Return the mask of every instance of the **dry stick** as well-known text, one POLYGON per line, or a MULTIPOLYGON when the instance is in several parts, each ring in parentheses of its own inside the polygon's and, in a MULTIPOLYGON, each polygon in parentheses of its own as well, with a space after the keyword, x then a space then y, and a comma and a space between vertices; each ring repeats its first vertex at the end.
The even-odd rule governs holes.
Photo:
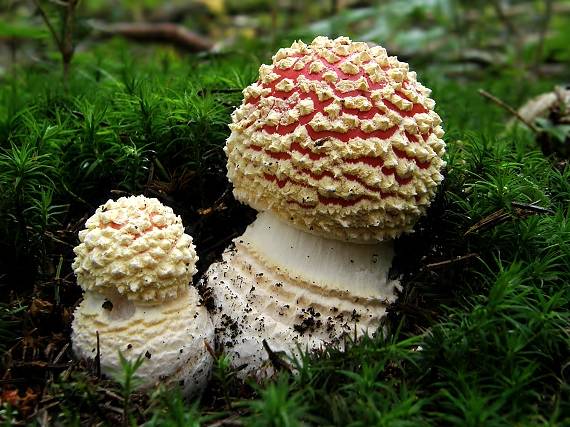
POLYGON ((263 347, 268 354, 269 359, 271 363, 276 370, 286 370, 291 373, 293 368, 286 362, 276 353, 272 350, 266 340, 267 339, 263 339, 262 343, 263 347))
POLYGON ((54 40, 62 58, 63 72, 63 78, 64 86, 67 87, 67 83, 69 72, 69 67, 74 53, 73 38, 73 34, 75 22, 75 9, 79 2, 79 0, 69 0, 65 3, 61 2, 53 2, 59 6, 65 7, 63 29, 63 38, 60 38, 57 33, 45 11, 38 0, 33 0, 42 18, 49 30, 54 40))
POLYGON ((440 267, 448 265, 469 259, 476 257, 480 256, 479 255, 478 253, 469 253, 469 254, 461 256, 451 259, 438 262, 432 263, 426 265, 426 268, 433 268, 440 267))
POLYGON ((66 343, 65 345, 58 354, 55 358, 52 363, 55 364, 57 364, 65 352, 68 348, 69 347, 69 343, 66 343))
POLYGON ((96 367, 96 375, 99 380, 101 379, 101 371, 100 350, 100 344, 99 331, 96 331, 96 340, 97 350, 95 359, 96 367))
POLYGON ((112 406, 108 404, 105 404, 100 406, 103 409, 108 409, 122 416, 124 415, 124 410, 120 408, 112 406))
POLYGON ((95 207, 76 194, 62 181, 62 185, 65 191, 66 191, 76 200, 80 202, 85 205, 90 207, 90 210, 95 210, 95 207))
POLYGON ((43 232, 44 236, 45 236, 58 243, 69 247, 73 248, 76 246, 74 245, 69 243, 61 240, 56 237, 52 232, 46 230, 43 232))
POLYGON ((493 0, 492 5, 499 19, 503 24, 506 28, 509 34, 509 38, 514 39, 513 42, 515 46, 516 52, 516 62, 522 70, 522 49, 523 51, 522 36, 518 27, 513 23, 503 8, 501 0, 493 0))
MULTIPOLYGON (((509 220, 513 217, 511 213, 502 208, 488 215, 469 228, 464 234, 464 236, 483 229, 492 227, 509 220)), ((514 213, 520 217, 527 216, 531 214, 548 214, 553 215, 556 213, 550 209, 541 207, 534 204, 526 204, 513 201, 510 206, 514 209, 514 213)))
POLYGON ((160 42, 170 43, 182 49, 193 52, 210 50, 213 46, 212 41, 189 30, 183 26, 170 23, 127 23, 105 24, 97 22, 91 25, 103 34, 108 36, 117 35, 139 41, 160 42))
POLYGON ((75 23, 75 9, 80 0, 67 0, 67 6, 64 13, 64 37, 62 41, 61 51, 63 66, 64 84, 67 84, 70 63, 74 53, 73 34, 75 23))
POLYGON ((217 421, 211 424, 209 424, 209 427, 233 426, 243 426, 243 424, 240 420, 240 414, 238 413, 239 414, 234 414, 230 415, 226 418, 217 421))
POLYGON ((539 67, 540 62, 542 58, 544 45, 547 31, 551 20, 553 9, 552 0, 545 0, 545 5, 546 9, 543 17, 543 21, 540 30, 538 43, 535 51, 534 70, 537 71, 539 67))
POLYGON ((555 215, 555 213, 553 210, 539 206, 533 203, 531 204, 522 203, 514 201, 510 203, 512 204, 511 205, 515 210, 526 211, 534 213, 546 214, 555 215))
POLYGON ((495 103, 510 113, 535 133, 540 133, 540 130, 532 123, 523 118, 516 110, 506 103, 500 99, 493 95, 483 89, 479 89, 478 92, 481 95, 487 98, 495 103))
POLYGON ((117 401, 122 403, 123 401, 123 397, 115 393, 110 390, 106 389, 102 387, 97 388, 102 391, 103 391, 104 394, 117 401))
POLYGON ((207 351, 212 357, 212 358, 216 360, 219 356, 211 346, 205 338, 204 341, 204 345, 207 351))
POLYGON ((24 368, 33 368, 38 369, 53 370, 64 369, 69 367, 69 363, 64 363, 54 364, 39 360, 34 361, 18 361, 13 363, 13 367, 24 368))
POLYGON ((44 10, 41 6, 39 2, 39 0, 34 0, 34 4, 35 4, 42 18, 49 30, 59 50, 61 50, 61 42, 52 24, 44 10))
POLYGON ((504 222, 511 218, 511 214, 504 209, 500 209, 488 215, 469 228, 464 234, 465 236, 479 230, 492 227, 504 222))

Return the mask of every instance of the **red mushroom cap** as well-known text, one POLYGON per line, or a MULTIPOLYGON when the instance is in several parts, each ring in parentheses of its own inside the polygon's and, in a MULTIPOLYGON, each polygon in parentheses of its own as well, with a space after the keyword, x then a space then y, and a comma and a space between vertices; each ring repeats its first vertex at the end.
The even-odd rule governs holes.
POLYGON ((405 63, 387 55, 384 48, 350 40, 344 36, 333 40, 318 36, 309 46, 297 41, 290 48, 280 49, 273 58, 273 64, 260 66, 259 80, 244 90, 244 101, 232 116, 231 133, 225 149, 228 156, 228 178, 233 182, 235 198, 261 211, 270 211, 297 227, 313 233, 342 240, 366 243, 392 238, 412 229, 416 221, 430 203, 442 178, 440 171, 446 163, 441 159, 445 149, 440 117, 433 110, 435 103, 429 98, 430 90, 421 85, 405 63))

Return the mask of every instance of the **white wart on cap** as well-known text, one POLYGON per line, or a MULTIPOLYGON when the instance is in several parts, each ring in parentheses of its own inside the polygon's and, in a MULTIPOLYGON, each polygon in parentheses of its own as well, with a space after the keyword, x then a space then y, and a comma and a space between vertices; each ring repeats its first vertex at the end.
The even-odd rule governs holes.
POLYGON ((146 358, 136 374, 140 381, 140 387, 146 389, 161 384, 180 384, 186 395, 198 392, 205 386, 210 373, 213 360, 207 350, 206 343, 214 344, 213 324, 195 288, 189 286, 198 259, 190 236, 185 234, 180 217, 157 200, 133 195, 104 203, 86 223, 86 229, 79 233, 81 244, 75 248, 76 258, 73 265, 79 285, 85 290, 84 299, 74 312, 72 343, 75 354, 81 358, 94 358, 97 353, 97 332, 99 336, 100 361, 103 374, 111 375, 120 369, 119 351, 130 361, 142 355, 146 358))

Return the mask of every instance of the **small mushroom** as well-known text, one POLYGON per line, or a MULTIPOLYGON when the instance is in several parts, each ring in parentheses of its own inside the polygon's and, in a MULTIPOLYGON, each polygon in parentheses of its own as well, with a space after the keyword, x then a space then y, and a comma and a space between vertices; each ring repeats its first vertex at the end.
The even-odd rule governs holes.
POLYGON ((129 361, 143 355, 147 358, 136 373, 142 389, 147 389, 157 384, 181 384, 184 393, 189 396, 205 387, 213 361, 204 342, 214 343, 213 325, 206 309, 202 306, 196 288, 188 286, 196 270, 195 266, 197 259, 191 237, 185 233, 180 217, 157 200, 133 195, 104 203, 86 223, 86 229, 79 233, 80 244, 74 249, 76 256, 73 266, 79 285, 85 290, 84 299, 75 311, 72 336, 73 351, 80 358, 95 358, 99 350, 102 374, 108 375, 120 369, 119 350, 129 361), (99 349, 97 347, 97 332, 99 336, 99 349))
POLYGON ((372 334, 380 327, 387 305, 395 300, 399 283, 388 278, 393 256, 392 239, 405 232, 411 232, 416 221, 425 211, 442 179, 444 145, 440 118, 433 110, 435 103, 429 98, 430 90, 421 85, 406 64, 388 56, 384 48, 351 41, 345 37, 334 39, 319 36, 309 45, 299 42, 277 52, 271 65, 261 65, 258 81, 245 89, 243 103, 232 115, 231 133, 225 148, 228 159, 228 177, 233 184, 235 198, 261 212, 256 220, 223 256, 223 261, 210 266, 203 283, 212 289, 215 302, 214 322, 220 344, 232 358, 235 366, 246 366, 240 374, 270 375, 269 355, 262 344, 264 339, 272 351, 298 357, 299 349, 314 351, 333 344, 343 349, 345 336, 359 337, 366 333, 372 334))

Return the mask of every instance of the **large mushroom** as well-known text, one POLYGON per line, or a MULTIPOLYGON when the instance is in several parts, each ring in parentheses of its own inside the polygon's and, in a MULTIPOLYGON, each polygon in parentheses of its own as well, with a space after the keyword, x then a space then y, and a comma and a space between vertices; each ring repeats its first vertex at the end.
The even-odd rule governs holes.
POLYGON ((196 270, 195 266, 197 259, 191 237, 185 233, 180 217, 157 200, 138 195, 104 203, 86 223, 86 229, 79 233, 80 244, 74 249, 76 256, 73 266, 79 285, 85 290, 84 299, 74 313, 72 340, 74 353, 81 358, 95 358, 99 350, 102 373, 109 375, 120 369, 119 351, 130 361, 142 355, 146 358, 136 374, 143 390, 158 384, 180 384, 184 393, 190 395, 202 389, 207 382, 213 361, 204 342, 214 343, 213 326, 208 313, 201 304, 196 288, 188 286, 196 270))
POLYGON ((440 118, 434 111, 434 101, 429 98, 430 90, 421 85, 405 63, 387 55, 384 48, 340 37, 334 40, 319 36, 309 45, 299 42, 277 52, 271 65, 261 65, 259 80, 245 89, 243 104, 233 113, 230 136, 225 149, 228 157, 228 177, 233 184, 235 197, 261 212, 257 218, 223 255, 223 261, 211 266, 203 282, 212 289, 215 302, 214 323, 219 341, 244 376, 254 372, 258 377, 271 373, 264 339, 271 350, 298 357, 300 350, 316 350, 332 344, 342 348, 345 336, 358 337, 378 330, 388 304, 394 301, 399 283, 388 278, 393 256, 392 239, 405 232, 411 232, 415 223, 430 203, 442 178, 444 145, 440 118))

